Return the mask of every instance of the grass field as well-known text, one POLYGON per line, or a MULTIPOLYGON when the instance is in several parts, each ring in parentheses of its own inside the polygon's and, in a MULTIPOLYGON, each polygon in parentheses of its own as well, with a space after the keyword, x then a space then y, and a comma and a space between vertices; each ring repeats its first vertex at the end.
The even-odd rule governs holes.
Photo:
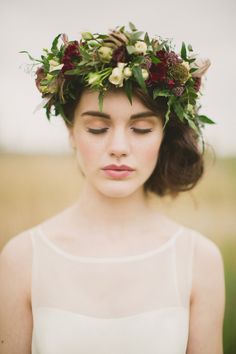
MULTIPOLYGON (((156 207, 178 222, 202 232, 206 236, 214 241, 220 248, 223 256, 225 268, 226 296, 226 305, 224 327, 224 354, 236 354, 236 256, 236 220, 235 216, 236 194, 236 158, 224 159, 217 158, 213 159, 209 155, 206 159, 205 175, 193 191, 185 192, 174 201, 167 197, 161 199, 153 198, 153 202, 156 207)), ((78 198, 81 186, 81 177, 73 156, 27 155, 27 156, 8 154, 0 154, 0 250, 11 237, 16 235, 21 231, 31 227, 62 210, 71 204, 78 198)))

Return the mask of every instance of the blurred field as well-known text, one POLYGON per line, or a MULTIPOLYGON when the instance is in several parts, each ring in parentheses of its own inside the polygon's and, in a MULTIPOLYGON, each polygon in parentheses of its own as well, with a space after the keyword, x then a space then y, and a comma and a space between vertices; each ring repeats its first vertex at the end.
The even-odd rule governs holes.
MULTIPOLYGON (((208 156, 206 162, 205 175, 193 191, 185 192, 174 201, 167 197, 161 200, 153 198, 154 206, 182 224, 198 230, 211 239, 220 247, 224 259, 226 288, 226 307, 224 327, 224 354, 236 354, 236 309, 236 259, 235 255, 236 249, 236 220, 235 216, 236 194, 236 158, 224 159, 214 158, 208 156)), ((21 231, 31 227, 62 210, 71 204, 78 198, 81 186, 81 177, 73 156, 64 156, 38 155, 28 156, 0 154, 0 249, 12 237, 21 231)))

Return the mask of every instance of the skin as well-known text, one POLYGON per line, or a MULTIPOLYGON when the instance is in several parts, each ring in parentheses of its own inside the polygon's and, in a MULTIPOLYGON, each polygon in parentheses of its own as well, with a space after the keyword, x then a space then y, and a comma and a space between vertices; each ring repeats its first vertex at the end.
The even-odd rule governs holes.
MULTIPOLYGON (((149 199, 143 192, 143 184, 151 174, 156 164, 163 135, 161 120, 154 116, 137 121, 130 121, 130 115, 150 110, 135 96, 132 107, 122 91, 110 92, 104 98, 103 112, 110 115, 110 120, 82 115, 86 111, 99 111, 97 93, 85 90, 75 112, 75 124, 68 132, 71 145, 74 149, 76 159, 84 177, 83 186, 79 199, 76 203, 62 212, 42 223, 45 233, 64 248, 72 245, 68 251, 72 253, 72 249, 80 249, 80 254, 101 256, 130 254, 135 246, 135 254, 157 247, 167 240, 179 225, 153 209, 149 199), (101 170, 104 165, 113 164, 130 164, 136 171, 130 176, 120 180, 107 177, 101 170), (88 128, 98 129, 108 128, 104 134, 93 135, 86 130, 88 128), (144 129, 151 128, 152 132, 141 135, 134 133, 133 128, 144 129), (90 249, 91 242, 93 242, 93 250, 90 249), (85 222, 92 219, 92 223, 85 222)), ((190 315, 187 354, 223 354, 222 334, 225 300, 224 274, 223 261, 220 250, 214 242, 199 233, 194 248, 193 273, 190 303, 190 315)), ((31 278, 32 248, 27 230, 12 238, 5 246, 0 255, 0 354, 30 354, 33 324, 30 292, 31 278)))

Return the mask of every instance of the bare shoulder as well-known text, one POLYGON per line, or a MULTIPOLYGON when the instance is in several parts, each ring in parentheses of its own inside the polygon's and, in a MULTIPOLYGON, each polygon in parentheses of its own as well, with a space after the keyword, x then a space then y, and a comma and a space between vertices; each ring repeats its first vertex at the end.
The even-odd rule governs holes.
POLYGON ((193 268, 193 279, 191 299, 192 301, 194 297, 196 297, 199 292, 201 292, 203 287, 207 286, 213 286, 214 283, 216 287, 217 286, 222 287, 223 283, 224 275, 224 263, 223 256, 219 247, 215 242, 202 233, 198 231, 191 229, 191 232, 193 232, 194 240, 193 268))
POLYGON ((0 256, 0 266, 8 272, 13 275, 17 275, 13 281, 18 282, 22 289, 24 289, 26 297, 27 298, 29 297, 30 287, 31 272, 32 256, 32 247, 30 235, 30 229, 23 231, 18 234, 14 236, 6 243, 1 251, 0 256))
POLYGON ((222 277, 224 272, 224 262, 222 254, 220 249, 218 245, 212 240, 203 234, 199 232, 194 230, 194 270, 193 274, 194 282, 194 290, 197 291, 197 287, 201 284, 203 284, 203 277, 205 281, 209 280, 209 284, 216 283, 220 286, 219 281, 222 277))
POLYGON ((4 354, 11 353, 23 354, 31 353, 31 345, 33 322, 32 309, 30 295, 31 271, 31 261, 32 253, 31 249, 30 236, 28 231, 24 231, 11 238, 4 246, 0 254, 0 285, 1 289, 0 294, 0 321, 1 335, 0 352, 4 354))
POLYGON ((1 258, 6 258, 13 263, 15 263, 19 264, 18 261, 20 261, 20 263, 25 263, 30 259, 31 255, 31 248, 32 250, 30 235, 30 229, 27 229, 14 236, 6 243, 1 251, 1 258))

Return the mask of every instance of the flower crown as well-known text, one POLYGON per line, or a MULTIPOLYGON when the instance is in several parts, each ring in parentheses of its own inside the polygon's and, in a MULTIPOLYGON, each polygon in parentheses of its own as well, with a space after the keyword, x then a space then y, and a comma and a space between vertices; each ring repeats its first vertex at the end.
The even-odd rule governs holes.
POLYGON ((76 101, 76 91, 80 86, 87 87, 99 91, 99 109, 102 111, 104 93, 111 87, 123 87, 130 102, 132 105, 132 88, 137 85, 154 100, 161 96, 167 97, 167 109, 164 128, 168 121, 172 111, 182 122, 187 121, 191 128, 201 135, 201 127, 205 127, 203 123, 214 124, 216 123, 204 115, 197 114, 199 109, 198 100, 201 95, 202 78, 211 63, 209 59, 199 61, 194 53, 191 45, 186 46, 183 41, 180 54, 176 54, 170 40, 163 40, 160 36, 150 39, 147 32, 142 40, 143 32, 138 31, 133 23, 129 22, 130 31, 125 31, 125 26, 117 27, 108 34, 82 32, 80 41, 69 41, 66 34, 59 34, 54 39, 50 50, 44 49, 40 59, 34 59, 26 50, 19 53, 27 53, 31 61, 33 61, 32 70, 35 66, 39 66, 34 72, 36 76, 35 82, 44 99, 42 103, 48 119, 53 115, 61 115, 64 120, 68 121, 63 108, 66 103, 76 101), (63 41, 59 47, 59 39, 63 41), (54 106, 54 114, 51 110, 54 106))

